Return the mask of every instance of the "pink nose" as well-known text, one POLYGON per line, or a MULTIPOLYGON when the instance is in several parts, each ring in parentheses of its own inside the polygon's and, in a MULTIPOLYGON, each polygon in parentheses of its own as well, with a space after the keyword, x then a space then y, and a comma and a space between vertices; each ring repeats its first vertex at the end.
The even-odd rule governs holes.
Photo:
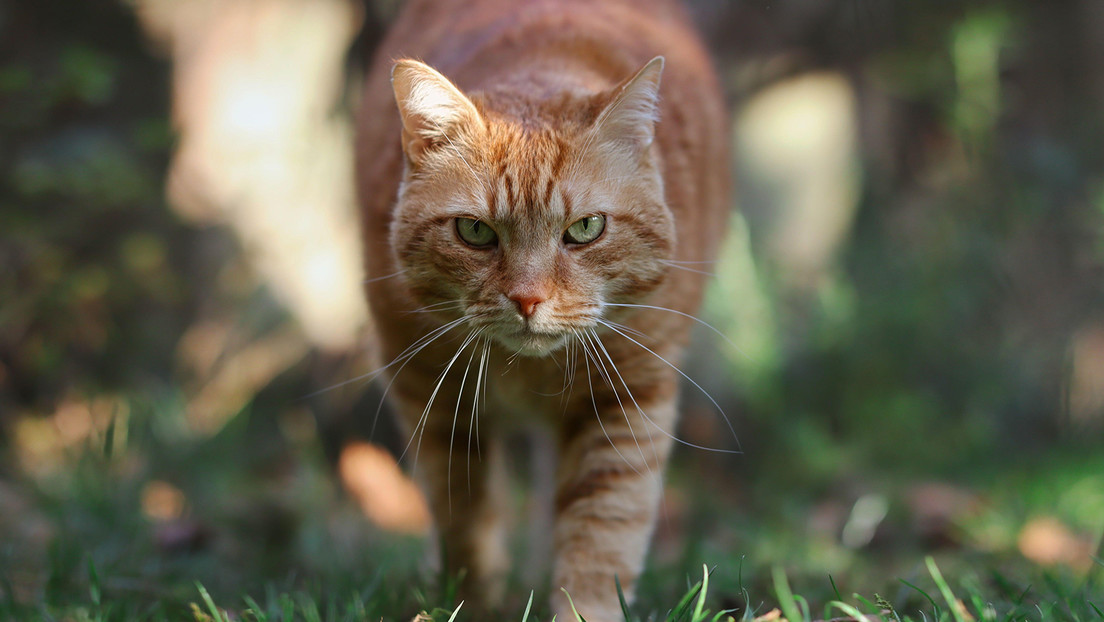
POLYGON ((544 300, 543 298, 535 295, 520 294, 511 296, 510 299, 516 303, 520 312, 525 318, 529 318, 533 315, 538 304, 544 300))

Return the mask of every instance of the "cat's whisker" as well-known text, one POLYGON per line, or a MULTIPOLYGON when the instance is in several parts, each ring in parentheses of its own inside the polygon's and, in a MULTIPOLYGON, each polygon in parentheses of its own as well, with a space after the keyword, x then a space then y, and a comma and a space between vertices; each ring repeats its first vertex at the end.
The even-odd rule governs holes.
POLYGON ((522 350, 519 349, 509 356, 506 361, 508 366, 512 366, 515 360, 522 354, 522 350))
POLYGON ((746 358, 750 358, 747 354, 726 335, 714 326, 695 316, 681 311, 664 307, 652 305, 621 303, 604 303, 608 306, 631 308, 641 308, 669 312, 689 319, 707 328, 720 337, 730 346, 740 354, 746 358))
POLYGON ((401 360, 402 363, 392 376, 385 388, 378 404, 369 433, 370 437, 374 437, 374 432, 385 401, 386 397, 398 376, 409 362, 434 341, 444 335, 452 329, 469 319, 465 316, 438 327, 409 346, 390 363, 386 366, 376 371, 381 372, 401 360))
MULTIPOLYGON (((482 398, 482 403, 483 411, 487 412, 487 389, 489 382, 491 344, 489 339, 484 339, 484 352, 483 356, 485 362, 482 398)), ((481 462, 481 448, 479 438, 479 419, 476 418, 475 430, 477 457, 481 462)))
MULTIPOLYGON (((731 423, 724 411, 712 396, 698 383, 676 366, 660 355, 624 332, 604 321, 599 321, 603 325, 651 354, 688 381, 706 397, 718 412, 738 444, 739 440, 731 423)), ((741 454, 742 450, 729 450, 698 445, 677 437, 657 426, 667 436, 674 441, 689 447, 717 453, 734 454, 741 454)))
POLYGON ((719 262, 716 260, 695 261, 685 260, 680 260, 664 259, 663 261, 669 263, 685 265, 713 265, 719 262))
POLYGON ((639 442, 627 411, 620 395, 619 391, 600 354, 600 348, 604 349, 604 347, 587 328, 581 332, 582 337, 589 342, 589 348, 593 353, 597 371, 612 391, 624 418, 631 437, 644 464, 647 465, 648 461, 639 442))
POLYGON ((408 271, 404 270, 400 270, 393 273, 383 276, 366 279, 362 281, 362 284, 367 284, 371 283, 385 280, 393 278, 399 276, 403 275, 408 271))
MULTIPOLYGON (((451 474, 454 441, 460 406, 464 394, 463 392, 470 369, 471 364, 474 359, 477 349, 473 348, 465 369, 457 394, 457 397, 449 440, 446 481, 447 494, 448 498, 448 509, 450 517, 452 513, 451 474)), ((482 329, 475 333, 477 338, 482 329)))
POLYGON ((564 349, 565 357, 563 369, 564 371, 564 380, 563 387, 561 391, 561 406, 566 408, 569 389, 573 387, 576 363, 576 345, 575 340, 568 339, 564 349))
POLYGON ((478 450, 478 409, 480 398, 480 386, 483 385, 484 397, 486 392, 485 381, 485 373, 486 369, 489 344, 486 337, 481 337, 481 356, 477 371, 476 382, 473 393, 471 417, 468 428, 467 451, 467 483, 469 494, 471 491, 471 474, 470 470, 471 462, 471 451, 472 431, 476 431, 477 452, 478 450))
POLYGON ((448 309, 455 308, 463 308, 464 304, 463 301, 458 300, 454 301, 444 301, 423 306, 417 309, 404 312, 408 314, 424 313, 448 309))
MULTIPOLYGON (((595 398, 592 379, 590 371, 591 364, 586 364, 585 368, 587 375, 587 382, 593 408, 599 426, 605 437, 614 451, 631 470, 638 475, 642 475, 638 469, 625 457, 610 436, 603 423, 595 398)), ((587 345, 580 334, 573 329, 582 350, 588 362, 592 359, 587 345)))
POLYGON ((696 269, 688 267, 664 260, 658 262, 672 268, 698 274, 714 277, 714 273, 696 269))
POLYGON ((421 342, 427 338, 430 342, 469 318, 465 316, 452 321, 442 326, 436 328, 409 346, 389 363, 371 371, 309 393, 300 399, 309 399, 330 391, 361 381, 367 382, 376 378, 389 368, 403 360, 409 360, 408 353, 411 357, 417 353, 410 351, 420 345, 428 345, 421 342))
POLYGON ((480 331, 476 330, 469 333, 456 352, 449 361, 439 376, 433 390, 430 395, 419 419, 415 426, 410 438, 399 458, 401 460, 405 456, 414 440, 414 435, 419 439, 415 449, 415 453, 413 470, 416 470, 423 436, 428 423, 429 414, 438 393, 443 384, 445 378, 453 365, 467 347, 478 335, 480 331))
POLYGON ((600 325, 599 321, 608 323, 609 325, 617 327, 640 338, 652 340, 651 336, 637 329, 606 319, 599 318, 595 319, 595 323, 600 325))
MULTIPOLYGON (((608 362, 620 381, 633 405, 646 421, 659 428, 659 426, 653 422, 646 412, 640 405, 635 398, 629 386, 618 369, 612 357, 593 329, 590 329, 591 340, 596 344, 608 362)), ((649 427, 645 426, 645 431, 648 435, 648 439, 656 465, 660 464, 659 456, 649 427)), ((641 450, 641 456, 647 465, 647 461, 641 450)), ((658 476, 658 473, 652 472, 652 476, 658 476)), ((628 420, 627 413, 626 420, 628 420)), ((630 431, 632 431, 631 424, 630 431)))

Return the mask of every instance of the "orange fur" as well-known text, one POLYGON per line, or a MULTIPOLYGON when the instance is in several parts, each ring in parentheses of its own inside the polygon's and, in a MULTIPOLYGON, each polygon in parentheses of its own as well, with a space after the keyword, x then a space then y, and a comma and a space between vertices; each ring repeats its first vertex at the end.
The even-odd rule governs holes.
POLYGON ((485 607, 497 602, 508 563, 503 540, 503 469, 497 432, 519 421, 544 422, 559 444, 554 534, 553 605, 561 620, 570 617, 559 587, 566 587, 582 615, 592 622, 620 619, 613 577, 617 575, 630 596, 650 539, 677 412, 678 374, 659 357, 676 364, 687 339, 690 319, 700 303, 704 276, 672 269, 672 263, 712 260, 724 228, 729 196, 726 116, 715 75, 680 6, 664 0, 480 0, 470 1, 412 0, 394 26, 370 72, 358 124, 357 162, 371 306, 392 384, 389 392, 411 437, 450 568, 466 570, 465 593, 485 607), (567 229, 589 215, 605 218, 605 230, 593 241, 574 243, 567 229), (470 219, 495 232, 495 243, 475 246, 462 240, 457 219, 470 219), (477 426, 481 456, 471 444, 477 426), (664 306, 669 312, 622 305, 664 306))

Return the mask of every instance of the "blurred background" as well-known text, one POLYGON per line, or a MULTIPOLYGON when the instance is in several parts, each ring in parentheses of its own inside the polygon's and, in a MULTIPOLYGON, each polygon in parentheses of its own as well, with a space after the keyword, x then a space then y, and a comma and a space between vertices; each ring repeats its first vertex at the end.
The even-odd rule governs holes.
MULTIPOLYGON (((897 577, 919 581, 925 554, 1010 601, 1043 576, 1070 591, 1100 584, 1104 514, 1104 22, 1104 3, 1094 0, 892 3, 869 0, 699 0, 690 6, 714 54, 731 103, 737 194, 729 240, 718 263, 700 268, 716 275, 702 316, 732 342, 703 329, 684 369, 705 391, 687 385, 680 435, 690 442, 736 450, 722 416, 736 428, 740 455, 678 450, 641 606, 657 608, 706 562, 725 606, 754 607, 743 588, 766 584, 773 564, 814 594, 873 589, 908 599, 897 577)), ((448 583, 421 563, 428 520, 421 497, 393 459, 397 435, 379 411, 379 391, 358 378, 374 369, 363 300, 352 180, 350 120, 364 67, 399 5, 394 0, 40 0, 0 2, 0 604, 0 612, 78 618, 110 600, 121 620, 187 610, 201 581, 217 599, 282 598, 289 590, 318 600, 356 593, 367 614, 397 619, 448 600, 448 583)), ((542 569, 536 563, 518 582, 520 607, 542 569)), ((527 496, 518 484, 519 523, 525 523, 527 496)))

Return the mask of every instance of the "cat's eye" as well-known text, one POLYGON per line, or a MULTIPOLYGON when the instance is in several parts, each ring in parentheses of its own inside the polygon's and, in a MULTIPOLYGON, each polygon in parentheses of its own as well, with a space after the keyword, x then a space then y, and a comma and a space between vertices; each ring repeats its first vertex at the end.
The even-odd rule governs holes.
POLYGON ((569 226, 564 235, 564 241, 569 243, 578 244, 585 244, 594 241, 601 235, 605 228, 606 220, 604 216, 600 215, 592 215, 581 219, 569 226))
POLYGON ((456 225, 457 233, 463 241, 472 246, 479 247, 486 247, 491 246, 497 243, 497 235, 493 229, 483 221, 474 219, 461 217, 456 219, 456 225))

